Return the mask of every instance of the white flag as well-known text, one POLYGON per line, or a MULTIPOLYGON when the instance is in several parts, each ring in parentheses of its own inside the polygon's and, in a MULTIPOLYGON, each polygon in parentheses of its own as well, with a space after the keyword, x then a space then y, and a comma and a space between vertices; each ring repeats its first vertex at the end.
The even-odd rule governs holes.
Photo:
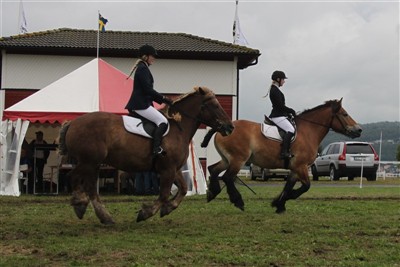
POLYGON ((246 39, 241 30, 239 21, 238 12, 238 0, 236 0, 236 4, 235 17, 233 27, 233 43, 235 44, 244 45, 248 45, 248 43, 246 39))
POLYGON ((27 27, 27 23, 25 14, 22 0, 20 2, 20 6, 19 23, 19 31, 22 35, 23 34, 28 32, 27 27))

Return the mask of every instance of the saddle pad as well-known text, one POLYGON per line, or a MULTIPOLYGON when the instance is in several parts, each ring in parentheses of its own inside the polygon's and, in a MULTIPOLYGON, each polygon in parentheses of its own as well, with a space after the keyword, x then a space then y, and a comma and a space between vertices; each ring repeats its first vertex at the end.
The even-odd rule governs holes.
MULTIPOLYGON (((265 123, 261 123, 261 131, 263 135, 267 138, 275 141, 282 142, 282 138, 279 133, 278 127, 276 126, 270 125, 265 123)), ((292 137, 291 142, 294 142, 295 138, 296 140, 297 132, 294 133, 296 134, 292 137)))
MULTIPOLYGON (((127 131, 131 133, 137 134, 152 139, 153 137, 146 132, 143 126, 143 122, 140 119, 125 115, 122 116, 123 120, 124 126, 127 131)), ((163 136, 165 136, 169 131, 169 123, 166 131, 163 136)))

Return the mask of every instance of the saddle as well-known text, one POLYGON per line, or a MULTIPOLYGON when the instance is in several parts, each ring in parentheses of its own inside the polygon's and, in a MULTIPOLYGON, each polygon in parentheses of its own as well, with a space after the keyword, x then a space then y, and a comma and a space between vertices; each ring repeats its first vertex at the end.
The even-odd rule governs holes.
MULTIPOLYGON (((129 132, 131 133, 140 135, 152 139, 153 137, 154 132, 157 127, 155 123, 141 116, 135 112, 130 112, 129 115, 124 115, 122 116, 125 129, 129 132)), ((165 136, 169 131, 169 123, 166 132, 162 135, 165 136)))
MULTIPOLYGON (((264 116, 264 121, 261 125, 261 131, 263 135, 267 138, 275 141, 282 142, 285 131, 275 124, 270 118, 265 115, 264 116)), ((297 134, 296 127, 294 120, 292 118, 288 118, 289 121, 293 126, 295 130, 295 133, 292 139, 291 138, 291 143, 293 143, 296 138, 297 134)))

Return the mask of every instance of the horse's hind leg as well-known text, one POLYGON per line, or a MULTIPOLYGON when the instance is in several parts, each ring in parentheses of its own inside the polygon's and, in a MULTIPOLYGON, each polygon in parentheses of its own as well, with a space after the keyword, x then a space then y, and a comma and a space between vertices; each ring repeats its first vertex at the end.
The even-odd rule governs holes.
POLYGON ((209 165, 208 169, 210 173, 208 188, 207 193, 207 201, 209 202, 215 198, 221 191, 221 187, 219 181, 219 174, 223 171, 227 169, 227 163, 222 160, 210 166, 209 165))
POLYGON ((75 169, 74 169, 68 174, 71 181, 71 185, 73 190, 72 195, 71 201, 71 205, 73 206, 75 213, 79 219, 82 219, 85 213, 90 200, 88 196, 83 189, 83 185, 82 182, 85 176, 82 165, 78 164, 75 169))
POLYGON ((71 204, 74 208, 74 210, 78 218, 82 219, 86 211, 88 205, 91 200, 94 209, 96 214, 102 223, 107 224, 111 224, 115 223, 102 204, 98 196, 97 191, 96 183, 98 175, 98 167, 89 164, 85 164, 79 163, 76 167, 71 174, 73 190, 73 195, 71 200, 71 204))
POLYGON ((97 182, 99 174, 99 170, 98 167, 94 167, 90 169, 90 175, 87 176, 87 178, 84 182, 84 187, 86 192, 88 192, 90 200, 94 209, 96 215, 102 224, 109 225, 110 225, 115 223, 113 219, 101 201, 99 196, 97 192, 97 182))
POLYGON ((244 202, 241 195, 237 189, 234 183, 235 179, 236 178, 241 166, 242 165, 238 163, 234 164, 231 163, 231 164, 226 171, 222 177, 222 179, 226 185, 228 194, 231 202, 232 203, 238 208, 244 211, 244 202))

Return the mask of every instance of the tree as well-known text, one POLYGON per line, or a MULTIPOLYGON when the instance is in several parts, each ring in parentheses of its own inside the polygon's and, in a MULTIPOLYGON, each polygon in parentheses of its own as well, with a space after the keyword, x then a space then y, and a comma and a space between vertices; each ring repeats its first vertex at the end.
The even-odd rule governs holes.
POLYGON ((400 161, 400 145, 398 145, 397 148, 397 152, 396 157, 397 161, 400 161))

